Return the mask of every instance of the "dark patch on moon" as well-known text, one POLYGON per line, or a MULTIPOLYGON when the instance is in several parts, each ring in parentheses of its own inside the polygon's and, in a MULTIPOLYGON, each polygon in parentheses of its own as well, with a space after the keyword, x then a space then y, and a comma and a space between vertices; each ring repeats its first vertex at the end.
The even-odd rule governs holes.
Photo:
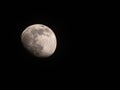
POLYGON ((40 30, 34 29, 36 30, 32 30, 31 33, 35 36, 39 34, 39 35, 43 35, 44 34, 44 30, 42 29, 38 29, 40 30))
POLYGON ((44 29, 37 29, 39 30, 36 29, 31 31, 31 33, 32 33, 34 38, 38 36, 39 35, 44 35, 49 37, 51 35, 48 35, 52 33, 46 28, 44 29), (44 34, 44 32, 47 32, 49 34, 44 34))
POLYGON ((46 27, 43 25, 41 25, 41 27, 46 27))
POLYGON ((32 53, 36 56, 40 56, 42 53, 43 46, 34 44, 33 45, 31 48, 31 53, 32 53))
POLYGON ((22 37, 22 42, 23 42, 25 47, 30 51, 30 53, 36 56, 40 56, 42 53, 43 46, 42 46, 39 44, 40 45, 36 44, 36 43, 38 39, 37 40, 38 35, 43 35, 44 30, 32 30, 31 32, 33 36, 33 38, 30 34, 26 34, 22 36, 23 38, 22 37), (31 41, 32 43, 30 46, 31 41))
POLYGON ((32 45, 31 52, 33 52, 34 55, 37 56, 41 55, 43 53, 41 52, 43 48, 43 45, 42 47, 39 43, 39 45, 36 43, 38 39, 36 38, 40 35, 43 35, 44 34, 44 30, 40 29, 41 30, 34 29, 36 30, 32 30, 31 32, 33 36, 32 43, 33 47, 32 45))
POLYGON ((32 38, 31 39, 30 35, 27 34, 22 36, 23 38, 22 37, 22 42, 25 44, 29 44, 31 42, 32 38))
POLYGON ((51 33, 48 28, 45 28, 44 30, 49 33, 51 33))

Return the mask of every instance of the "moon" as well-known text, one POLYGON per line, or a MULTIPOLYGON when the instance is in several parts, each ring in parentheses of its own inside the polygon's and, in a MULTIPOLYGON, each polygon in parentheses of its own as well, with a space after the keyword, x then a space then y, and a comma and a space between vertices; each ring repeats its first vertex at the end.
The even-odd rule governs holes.
POLYGON ((24 47, 32 54, 37 57, 49 57, 55 52, 57 44, 57 42, 55 34, 48 26, 41 24, 34 24, 29 26, 22 32, 21 37, 21 41, 24 47))

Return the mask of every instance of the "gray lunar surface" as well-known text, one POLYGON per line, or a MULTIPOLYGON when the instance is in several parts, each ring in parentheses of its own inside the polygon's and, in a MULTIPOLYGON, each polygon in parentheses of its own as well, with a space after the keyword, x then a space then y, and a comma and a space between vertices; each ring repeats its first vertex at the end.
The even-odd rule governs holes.
POLYGON ((21 41, 24 47, 31 53, 35 56, 38 57, 48 57, 52 55, 55 51, 56 50, 57 42, 56 37, 53 31, 48 27, 44 25, 40 24, 36 24, 32 25, 28 27, 22 32, 21 37, 21 41))

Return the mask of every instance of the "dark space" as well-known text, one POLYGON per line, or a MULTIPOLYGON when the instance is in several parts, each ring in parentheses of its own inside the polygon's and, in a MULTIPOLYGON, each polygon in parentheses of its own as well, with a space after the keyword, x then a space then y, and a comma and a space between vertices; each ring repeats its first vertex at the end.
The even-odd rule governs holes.
POLYGON ((91 71, 100 64, 99 59, 101 58, 97 52, 101 47, 98 46, 100 45, 98 41, 100 40, 99 35, 100 35, 99 28, 100 23, 96 22, 103 16, 99 17, 100 14, 97 11, 100 9, 94 9, 89 7, 84 7, 84 5, 79 7, 73 7, 70 5, 71 6, 63 7, 56 6, 52 7, 45 7, 39 6, 33 7, 35 6, 27 7, 22 7, 17 6, 14 8, 7 8, 5 13, 3 13, 3 17, 1 17, 3 24, 3 33, 1 32, 2 39, 3 41, 2 45, 2 50, 1 65, 7 70, 19 71, 20 70, 37 70, 40 72, 57 72, 78 71, 82 71, 86 70, 91 71), (37 58, 33 56, 24 49, 21 43, 20 35, 25 28, 33 24, 44 24, 51 28, 54 32, 56 34, 57 40, 57 48, 55 52, 51 57, 47 58, 37 58))

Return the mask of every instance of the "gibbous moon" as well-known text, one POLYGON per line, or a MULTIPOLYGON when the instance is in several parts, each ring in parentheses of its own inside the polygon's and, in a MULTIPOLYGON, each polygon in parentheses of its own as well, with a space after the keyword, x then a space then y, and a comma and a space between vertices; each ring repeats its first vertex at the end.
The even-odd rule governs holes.
POLYGON ((24 47, 32 54, 37 57, 48 57, 52 55, 55 51, 56 50, 57 42, 56 37, 53 31, 48 27, 42 24, 34 24, 30 26, 29 26, 22 32, 21 37, 21 41, 24 47))

